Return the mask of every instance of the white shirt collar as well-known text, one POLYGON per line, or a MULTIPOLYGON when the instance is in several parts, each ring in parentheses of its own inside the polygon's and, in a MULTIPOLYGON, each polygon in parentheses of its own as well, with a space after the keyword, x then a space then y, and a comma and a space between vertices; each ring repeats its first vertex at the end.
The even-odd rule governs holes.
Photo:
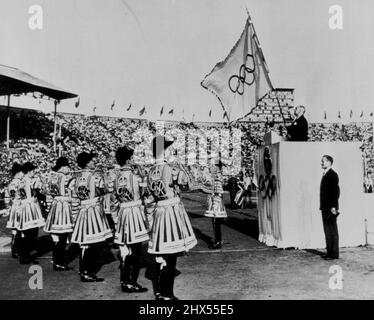
POLYGON ((332 167, 328 167, 330 168, 325 169, 323 173, 324 176, 332 167))

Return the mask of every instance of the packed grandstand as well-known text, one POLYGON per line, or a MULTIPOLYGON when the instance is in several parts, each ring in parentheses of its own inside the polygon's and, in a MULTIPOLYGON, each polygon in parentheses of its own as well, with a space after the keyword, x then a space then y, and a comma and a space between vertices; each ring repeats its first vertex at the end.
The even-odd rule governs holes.
MULTIPOLYGON (((285 134, 283 123, 252 122, 240 122, 230 125, 226 123, 190 123, 170 121, 162 124, 163 128, 170 137, 176 141, 171 156, 191 171, 198 167, 199 171, 204 171, 204 167, 209 166, 210 159, 219 155, 227 166, 224 172, 227 177, 248 171, 253 176, 256 148, 263 143, 263 137, 265 132, 271 129, 281 134, 285 134), (240 152, 240 158, 236 152, 240 152)), ((149 144, 160 123, 141 119, 88 116, 76 114, 58 113, 58 136, 57 147, 61 155, 68 157, 74 165, 76 155, 80 152, 85 150, 97 152, 100 165, 107 167, 114 166, 114 152, 121 145, 132 145, 135 149, 135 160, 145 165, 151 163, 152 159, 149 144)), ((11 113, 12 129, 10 135, 10 149, 6 149, 5 138, 5 131, 1 129, 0 138, 2 142, 0 146, 0 187, 3 188, 9 181, 9 171, 12 163, 16 161, 23 162, 27 160, 37 163, 41 173, 49 171, 56 159, 56 153, 52 152, 54 146, 52 137, 54 128, 53 121, 53 115, 33 110, 19 109, 12 109, 11 113)), ((373 122, 353 122, 349 123, 309 123, 309 141, 351 141, 362 142, 362 151, 365 175, 374 169, 373 144, 373 122)))

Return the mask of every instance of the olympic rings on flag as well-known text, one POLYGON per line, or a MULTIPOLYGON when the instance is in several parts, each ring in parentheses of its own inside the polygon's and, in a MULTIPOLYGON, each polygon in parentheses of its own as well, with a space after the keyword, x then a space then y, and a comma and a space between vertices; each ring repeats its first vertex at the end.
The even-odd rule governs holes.
POLYGON ((246 63, 241 65, 239 70, 239 74, 237 75, 233 75, 230 77, 228 82, 230 90, 234 93, 238 93, 239 95, 243 95, 244 93, 244 84, 248 85, 249 86, 253 84, 255 80, 255 63, 253 55, 249 54, 247 54, 246 59, 246 63), (250 80, 248 81, 247 75, 250 75, 250 80), (247 65, 248 63, 249 61, 249 66, 247 65), (235 83, 236 80, 236 85, 235 83))
POLYGON ((273 197, 274 193, 276 192, 277 186, 277 179, 275 175, 269 176, 271 175, 264 175, 266 176, 261 175, 259 178, 259 190, 262 197, 263 198, 264 198, 268 197, 269 199, 273 197))

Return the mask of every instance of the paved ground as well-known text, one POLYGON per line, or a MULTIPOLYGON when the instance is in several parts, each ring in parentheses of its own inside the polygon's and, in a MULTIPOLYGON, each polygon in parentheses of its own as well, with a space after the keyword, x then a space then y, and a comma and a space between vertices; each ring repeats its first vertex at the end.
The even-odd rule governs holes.
MULTIPOLYGON (((207 195, 197 193, 183 195, 184 200, 198 239, 198 244, 188 255, 178 259, 177 268, 182 273, 176 278, 175 293, 180 299, 238 299, 374 299, 374 248, 368 247, 341 249, 341 259, 332 263, 321 259, 320 254, 324 251, 285 250, 266 247, 257 241, 258 232, 256 210, 228 210, 229 217, 222 227, 224 243, 221 251, 211 251, 206 248, 212 233, 211 221, 202 215, 207 195), (338 277, 330 267, 335 265, 342 271, 343 281, 343 288, 334 290, 329 287, 330 277, 338 277)), ((153 299, 152 290, 142 294, 125 294, 120 291, 117 249, 107 249, 100 257, 100 261, 103 265, 98 274, 106 279, 103 283, 84 284, 79 281, 77 259, 72 260, 71 265, 75 269, 68 272, 53 272, 51 262, 50 239, 41 231, 39 245, 42 256, 38 259, 43 271, 43 290, 31 290, 28 284, 30 279, 29 266, 19 265, 17 261, 11 258, 9 252, 9 232, 4 228, 6 220, 3 216, 0 220, 0 299, 153 299)), ((142 268, 138 282, 152 289, 151 281, 145 278, 145 268, 142 268)), ((146 265, 150 258, 145 253, 143 265, 146 265)))

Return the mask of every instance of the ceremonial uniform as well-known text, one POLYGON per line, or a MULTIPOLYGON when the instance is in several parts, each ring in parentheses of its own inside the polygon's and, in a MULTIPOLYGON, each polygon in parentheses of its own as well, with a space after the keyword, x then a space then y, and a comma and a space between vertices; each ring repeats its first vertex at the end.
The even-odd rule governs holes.
POLYGON ((21 201, 21 205, 18 224, 17 229, 22 232, 28 230, 41 227, 45 225, 45 221, 42 215, 41 209, 38 201, 35 195, 35 190, 40 182, 36 179, 32 179, 26 176, 23 180, 24 182, 21 187, 21 195, 22 193, 21 201))
MULTIPOLYGON (((221 173, 222 172, 218 171, 214 173, 213 191, 212 194, 208 196, 208 208, 205 213, 205 217, 211 217, 213 226, 214 234, 214 243, 209 247, 212 249, 220 249, 222 244, 222 240, 221 227, 222 219, 227 217, 226 209, 223 203, 223 188, 222 184, 223 178, 221 173)), ((222 167, 222 164, 219 162, 216 166, 222 167)))
POLYGON ((218 218, 226 218, 227 216, 226 210, 224 205, 223 202, 222 196, 224 192, 223 190, 222 181, 223 181, 222 174, 218 173, 214 174, 213 190, 212 194, 208 196, 208 208, 206 211, 205 216, 207 217, 218 218))
POLYGON ((18 230, 17 229, 17 228, 19 220, 19 211, 21 207, 21 199, 24 198, 24 183, 22 179, 16 178, 14 178, 10 183, 8 186, 7 195, 7 200, 9 208, 9 216, 8 221, 6 225, 6 228, 12 229, 12 231, 18 230))
POLYGON ((24 196, 24 182, 19 178, 14 178, 10 183, 6 192, 6 204, 9 208, 9 217, 7 223, 5 227, 12 230, 12 234, 11 249, 13 257, 17 258, 19 253, 18 251, 19 247, 21 233, 17 231, 18 227, 19 219, 19 214, 21 207, 21 200, 24 196))
POLYGON ((104 241, 112 236, 108 223, 104 214, 102 200, 102 190, 104 187, 102 178, 99 175, 87 170, 84 170, 76 176, 74 184, 74 189, 76 197, 80 200, 80 207, 73 232, 72 237, 72 242, 77 243, 82 246, 98 243, 104 241))
POLYGON ((145 216, 140 193, 140 186, 141 180, 139 176, 134 174, 133 168, 125 164, 122 168, 115 170, 115 174, 113 183, 114 187, 113 192, 118 204, 117 208, 118 212, 117 217, 117 221, 114 242, 119 245, 121 254, 121 267, 120 280, 123 291, 130 292, 139 292, 139 288, 143 288, 137 282, 139 271, 139 262, 142 246, 142 242, 149 240, 147 221, 145 216))
POLYGON ((48 215, 44 229, 45 232, 53 234, 57 234, 72 233, 74 225, 73 221, 71 203, 71 191, 68 187, 70 181, 69 176, 59 172, 51 172, 48 180, 47 191, 47 196, 51 197, 51 203, 48 210, 48 215))
MULTIPOLYGON (((35 248, 39 228, 45 225, 45 221, 43 217, 39 203, 37 199, 35 190, 40 188, 40 180, 32 178, 28 175, 25 175, 19 187, 19 191, 21 196, 21 204, 17 221, 17 229, 20 234, 20 264, 28 264, 32 262, 31 255, 32 250, 35 248)), ((24 172, 26 173, 36 168, 30 163, 28 162, 24 164, 26 168, 24 172)))
POLYGON ((47 199, 51 197, 51 203, 48 210, 48 215, 44 229, 45 232, 52 234, 52 238, 55 242, 55 246, 53 252, 53 261, 55 270, 63 270, 67 269, 64 257, 65 249, 68 240, 68 236, 72 233, 74 225, 72 211, 72 204, 71 191, 69 188, 70 177, 61 172, 56 172, 52 171, 47 182, 47 199))
POLYGON ((129 245, 149 240, 146 220, 140 194, 140 178, 136 175, 134 175, 130 166, 125 166, 116 172, 114 183, 114 192, 115 196, 118 201, 118 218, 115 235, 115 243, 122 245, 129 245))
POLYGON ((165 161, 155 163, 157 164, 151 168, 148 177, 148 187, 156 202, 156 205, 152 230, 152 238, 149 244, 148 252, 152 254, 170 254, 184 252, 188 251, 197 244, 195 236, 188 216, 178 194, 175 191, 172 179, 171 168, 165 161))
POLYGON ((103 210, 102 197, 104 185, 103 184, 103 178, 89 170, 83 170, 78 173, 73 184, 75 196, 80 200, 79 212, 77 216, 71 239, 71 242, 79 244, 82 249, 80 260, 80 272, 82 281, 86 281, 86 277, 90 281, 94 281, 98 278, 94 275, 95 249, 94 243, 95 244, 102 242, 113 236, 103 210))
POLYGON ((113 179, 114 181, 115 170, 107 170, 103 176, 104 181, 105 193, 103 196, 103 209, 107 219, 109 225, 113 232, 114 233, 117 220, 117 213, 118 213, 116 209, 118 204, 115 197, 114 192, 113 179))
POLYGON ((155 205, 154 219, 152 228, 151 239, 149 242, 148 252, 157 256, 156 259, 160 264, 161 271, 156 286, 156 291, 160 295, 155 298, 164 299, 175 299, 173 290, 176 267, 177 255, 193 248, 197 243, 189 218, 177 192, 174 186, 172 178, 172 170, 169 164, 162 160, 158 159, 155 164, 150 170, 148 176, 148 187, 154 199, 155 205))

